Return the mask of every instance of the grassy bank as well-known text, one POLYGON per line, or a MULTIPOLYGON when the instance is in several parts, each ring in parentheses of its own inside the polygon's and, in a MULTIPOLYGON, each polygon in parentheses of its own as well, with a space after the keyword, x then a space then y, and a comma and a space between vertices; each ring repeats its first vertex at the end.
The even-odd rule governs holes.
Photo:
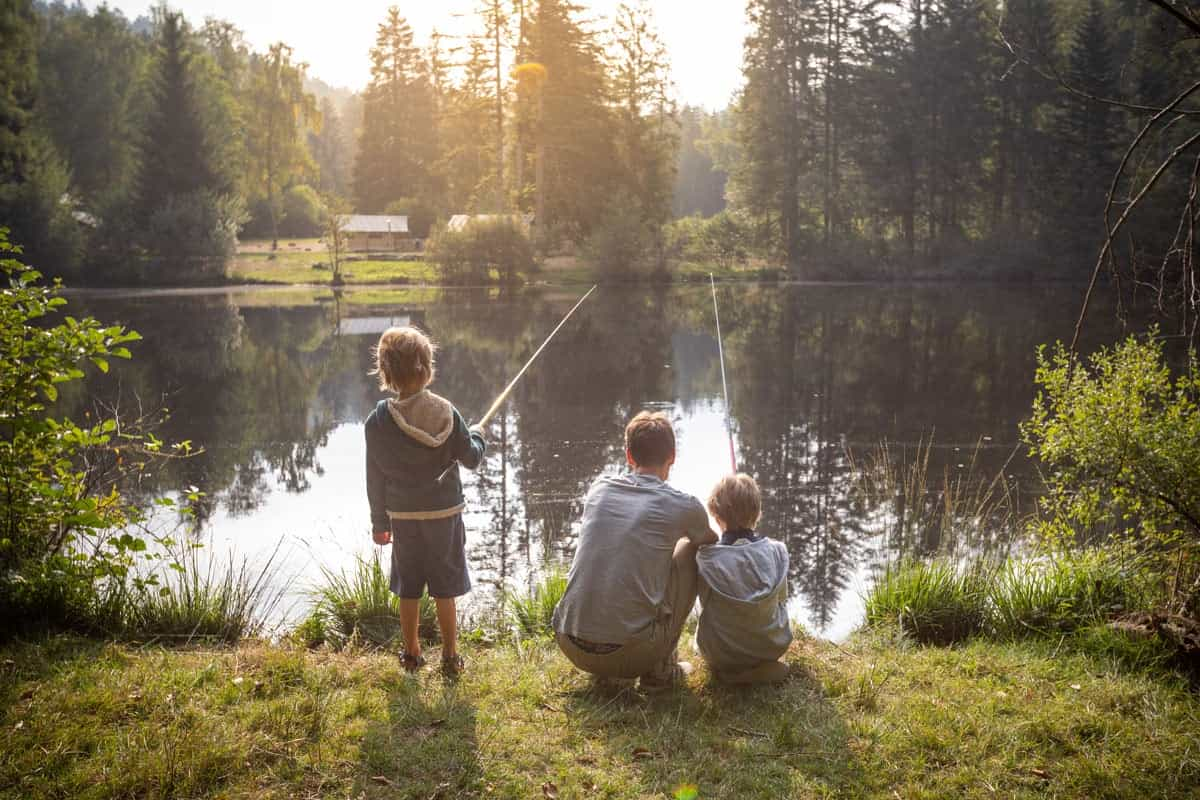
MULTIPOLYGON (((297 285, 315 284, 328 285, 332 279, 327 252, 318 240, 281 240, 279 249, 273 253, 267 244, 257 241, 244 243, 226 270, 231 282, 297 285)), ((676 283, 707 281, 711 272, 719 281, 750 281, 773 280, 785 277, 780 270, 756 266, 722 266, 713 264, 681 263, 664 275, 655 273, 630 277, 609 275, 574 257, 555 257, 547 260, 538 272, 525 276, 525 283, 592 284, 602 280, 617 281, 631 280, 676 283)), ((343 265, 345 284, 351 286, 439 283, 440 275, 436 265, 426 262, 419 253, 402 257, 361 254, 352 254, 343 265)))
POLYGON ((975 643, 952 649, 898 645, 888 638, 864 637, 841 646, 801 639, 787 656, 795 674, 783 687, 735 691, 712 684, 701 668, 683 689, 657 696, 596 690, 544 640, 468 649, 469 673, 456 685, 428 670, 417 678, 403 675, 394 657, 246 644, 234 649, 161 650, 58 637, 11 645, 1 651, 4 744, 0 762, 0 797, 362 797, 371 798, 550 797, 1185 797, 1200 792, 1200 701, 1170 680, 1122 672, 1102 658, 1058 651, 1051 642, 975 643))

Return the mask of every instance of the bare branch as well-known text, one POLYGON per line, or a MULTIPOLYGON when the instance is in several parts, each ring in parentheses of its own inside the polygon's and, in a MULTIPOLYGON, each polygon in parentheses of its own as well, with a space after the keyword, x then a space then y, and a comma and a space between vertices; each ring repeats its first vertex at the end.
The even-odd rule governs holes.
POLYGON ((1083 324, 1094 288, 1101 270, 1110 252, 1114 237, 1124 225, 1133 211, 1177 158, 1194 145, 1200 142, 1200 133, 1194 135, 1174 149, 1162 163, 1143 188, 1125 209, 1115 226, 1108 230, 1105 241, 1089 284, 1079 318, 1076 324, 1069 352, 1074 356, 1083 324))
POLYGON ((1200 22, 1165 0, 1147 0, 1154 5, 1160 7, 1187 27, 1194 33, 1200 35, 1200 22))

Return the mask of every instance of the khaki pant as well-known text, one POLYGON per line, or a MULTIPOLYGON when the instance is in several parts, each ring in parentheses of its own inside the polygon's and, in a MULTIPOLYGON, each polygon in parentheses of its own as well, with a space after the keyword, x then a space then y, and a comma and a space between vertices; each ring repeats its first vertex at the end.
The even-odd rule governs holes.
POLYGON ((653 678, 669 675, 677 660, 676 649, 684 625, 697 599, 698 574, 696 560, 697 547, 686 539, 680 539, 673 553, 665 600, 659 616, 644 635, 607 654, 590 653, 580 648, 566 636, 560 633, 555 636, 564 655, 579 669, 602 678, 619 678, 628 679, 646 676, 653 678))

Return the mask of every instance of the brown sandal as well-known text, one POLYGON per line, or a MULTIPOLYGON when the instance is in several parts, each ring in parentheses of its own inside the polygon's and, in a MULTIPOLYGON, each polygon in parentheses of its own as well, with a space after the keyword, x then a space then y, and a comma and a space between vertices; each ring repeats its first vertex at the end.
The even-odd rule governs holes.
POLYGON ((426 663, 425 659, 419 655, 413 655, 406 652, 400 655, 400 663, 406 671, 412 673, 421 669, 426 663))
POLYGON ((448 677, 457 677, 465 671, 465 663, 462 655, 456 655, 442 658, 441 667, 442 673, 448 677))

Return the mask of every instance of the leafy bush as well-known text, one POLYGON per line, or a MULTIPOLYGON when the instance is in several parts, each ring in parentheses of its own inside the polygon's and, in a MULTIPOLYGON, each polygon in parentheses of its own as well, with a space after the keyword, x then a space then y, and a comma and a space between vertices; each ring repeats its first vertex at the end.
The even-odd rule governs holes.
POLYGON ((659 239, 658 232, 647 223, 639 206, 633 198, 622 195, 609 202, 604 215, 593 227, 584 249, 586 258, 600 269, 612 275, 626 276, 665 266, 658 248, 659 239))
POLYGON ((504 591, 504 602, 511 625, 519 634, 531 637, 552 635, 552 619, 555 608, 565 593, 567 585, 566 573, 559 567, 550 571, 538 582, 524 592, 504 591))
POLYGON ((280 235, 288 237, 314 237, 322 234, 324 223, 324 210, 321 198, 315 189, 309 186, 299 185, 288 188, 284 193, 282 200, 282 218, 280 224, 280 235))
POLYGON ((496 269, 504 282, 515 282, 520 273, 531 271, 535 264, 534 250, 528 235, 521 223, 510 217, 471 220, 461 231, 439 230, 428 246, 429 258, 438 264, 444 281, 455 283, 487 280, 492 269, 496 269))
POLYGON ((987 617, 987 599, 982 575, 976 569, 965 569, 943 559, 925 562, 911 560, 888 565, 865 599, 867 624, 897 623, 902 631, 923 643, 948 644, 963 640, 983 630, 987 617))
POLYGON ((212 261, 215 269, 235 252, 238 232, 247 219, 244 203, 239 196, 200 191, 188 194, 171 196, 166 204, 154 212, 146 222, 143 244, 150 253, 171 264, 177 259, 186 259, 212 261))
MULTIPOLYGON (((131 357, 125 345, 141 337, 119 326, 105 327, 92 318, 65 317, 59 325, 50 325, 48 318, 65 304, 58 285, 41 285, 39 273, 13 258, 3 258, 0 267, 9 289, 0 294, 0 346, 5 367, 0 374, 0 624, 7 633, 20 625, 111 628, 122 623, 124 603, 135 593, 148 591, 159 583, 155 572, 141 568, 152 559, 146 537, 130 533, 145 515, 119 492, 124 476, 145 471, 152 460, 188 452, 187 442, 169 449, 150 433, 140 433, 140 422, 102 418, 84 427, 51 413, 62 384, 83 379, 88 365, 107 373, 111 360, 131 357)), ((0 229, 0 254, 20 252, 0 229)))
POLYGON ((1041 505, 1044 515, 1037 530, 1051 542, 1086 541, 1113 534, 1143 544, 1176 545, 1182 540, 1200 541, 1200 367, 1193 351, 1186 370, 1173 380, 1156 331, 1143 340, 1132 337, 1113 348, 1100 350, 1084 364, 1074 361, 1060 343, 1049 356, 1044 349, 1039 352, 1036 380, 1040 387, 1031 419, 1022 425, 1023 439, 1043 465, 1048 491, 1041 505))
MULTIPOLYGON (((382 647, 393 647, 402 641, 400 621, 400 599, 391 592, 389 580, 383 569, 379 555, 376 551, 370 560, 358 559, 352 570, 339 572, 324 571, 324 584, 316 590, 315 613, 327 621, 323 638, 337 648, 354 641, 366 642, 382 647)), ((437 636, 436 608, 433 600, 426 594, 421 597, 419 630, 422 638, 432 640, 437 636)), ((317 633, 310 622, 306 635, 314 639, 317 633)))
POLYGON ((762 237, 761 224, 756 223, 742 212, 726 210, 707 218, 696 215, 671 222, 666 231, 667 249, 670 259, 696 263, 714 263, 724 268, 729 268, 747 261, 759 248, 756 243, 762 237))

